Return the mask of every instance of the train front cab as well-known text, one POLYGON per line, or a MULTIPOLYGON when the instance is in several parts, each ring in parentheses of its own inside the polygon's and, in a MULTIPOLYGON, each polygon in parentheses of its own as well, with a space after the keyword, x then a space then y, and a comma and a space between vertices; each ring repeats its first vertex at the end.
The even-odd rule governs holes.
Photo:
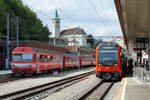
POLYGON ((13 76, 24 76, 22 75, 29 73, 27 74, 32 74, 36 72, 36 54, 37 53, 33 52, 32 48, 24 47, 18 47, 14 49, 12 53, 11 69, 13 73, 13 76))
POLYGON ((96 51, 96 76, 102 79, 109 80, 120 80, 122 77, 122 62, 120 56, 121 58, 120 54, 121 56, 121 49, 123 49, 119 46, 118 46, 117 50, 118 49, 115 55, 116 55, 116 57, 115 62, 116 60, 115 64, 113 60, 112 63, 111 61, 107 63, 111 63, 113 64, 106 64, 105 62, 101 63, 100 62, 99 60, 102 59, 99 57, 104 57, 105 53, 107 53, 108 56, 106 57, 110 57, 114 56, 110 54, 112 53, 108 52, 103 52, 103 56, 101 56, 99 52, 101 52, 97 46, 96 51))

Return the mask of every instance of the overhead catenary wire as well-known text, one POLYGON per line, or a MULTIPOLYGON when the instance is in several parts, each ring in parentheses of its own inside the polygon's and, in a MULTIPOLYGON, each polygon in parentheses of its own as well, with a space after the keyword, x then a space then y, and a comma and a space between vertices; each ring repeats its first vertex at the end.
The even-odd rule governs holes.
MULTIPOLYGON (((52 19, 54 18, 52 18, 41 11, 37 10, 35 10, 37 9, 28 5, 28 7, 29 7, 34 10, 38 12, 42 15, 50 20, 52 19)), ((69 25, 66 25, 61 23, 62 26, 68 28, 70 28, 69 25)))
POLYGON ((97 10, 90 0, 88 0, 88 2, 92 8, 95 12, 98 18, 105 27, 106 29, 107 27, 107 32, 113 35, 113 31, 112 33, 110 30, 104 22, 105 21, 101 20, 102 18, 99 14, 97 10))
MULTIPOLYGON (((98 0, 99 2, 99 4, 105 15, 107 19, 109 19, 108 14, 102 3, 102 0, 98 0)), ((115 33, 113 29, 111 24, 108 24, 113 32, 114 33, 115 33)), ((113 20, 111 21, 114 23, 115 23, 113 20)), ((111 17, 112 17, 112 16, 111 15, 111 17)))
MULTIPOLYGON (((94 10, 95 11, 97 16, 103 25, 105 26, 106 30, 106 32, 107 30, 109 34, 110 32, 113 36, 113 33, 110 29, 110 27, 107 27, 107 25, 102 19, 97 10, 94 6, 90 0, 88 0, 90 5, 91 5, 94 10)), ((54 1, 55 0, 51 0, 49 1, 53 2, 53 4, 57 9, 61 11, 61 13, 62 13, 67 16, 69 16, 66 18, 70 18, 68 19, 72 20, 71 16, 70 16, 63 11, 65 10, 60 9, 56 4, 54 1)), ((38 12, 42 15, 49 19, 53 19, 51 17, 41 11, 37 10, 35 10, 37 9, 28 5, 29 7, 38 12)), ((71 25, 68 25, 61 23, 62 26, 66 28, 70 28, 71 25)))
MULTIPOLYGON (((53 0, 49 0, 56 8, 57 9, 64 15, 73 22, 74 22, 72 18, 69 14, 65 13, 67 12, 65 11, 59 7, 58 8, 58 4, 57 6, 56 4, 53 0)), ((80 24, 75 25, 78 26, 80 26, 80 24)))
MULTIPOLYGON (((52 19, 54 18, 52 18, 41 11, 37 10, 35 10, 37 9, 28 5, 28 7, 29 7, 34 10, 38 12, 42 15, 51 20, 52 19)), ((55 3, 54 1, 50 0, 53 5, 64 14, 70 19, 72 20, 72 18, 66 13, 61 9, 59 8, 58 7, 55 3)), ((70 28, 71 25, 62 24, 61 22, 61 24, 62 26, 68 28, 70 28)))
POLYGON ((66 13, 65 11, 58 7, 54 1, 52 0, 48 0, 59 10, 66 16, 71 20, 73 21, 71 16, 66 13))

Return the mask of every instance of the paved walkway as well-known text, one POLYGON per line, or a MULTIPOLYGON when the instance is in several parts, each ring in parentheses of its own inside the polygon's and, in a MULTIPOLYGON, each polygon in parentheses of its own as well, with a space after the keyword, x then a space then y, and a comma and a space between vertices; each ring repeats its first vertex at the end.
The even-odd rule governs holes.
POLYGON ((0 70, 0 75, 7 74, 11 74, 13 72, 10 70, 0 70))
POLYGON ((126 81, 127 82, 123 85, 127 85, 125 86, 125 90, 124 99, 122 100, 150 100, 150 84, 148 84, 141 82, 135 78, 127 78, 126 81))
POLYGON ((116 92, 113 100, 150 100, 150 83, 145 83, 140 81, 135 78, 131 77, 126 77, 128 78, 123 78, 121 82, 120 81, 120 86, 118 88, 116 92))

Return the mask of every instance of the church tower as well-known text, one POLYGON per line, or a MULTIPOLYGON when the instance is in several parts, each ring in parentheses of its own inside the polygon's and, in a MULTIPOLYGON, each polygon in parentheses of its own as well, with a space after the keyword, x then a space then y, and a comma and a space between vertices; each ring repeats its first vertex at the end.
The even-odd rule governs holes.
POLYGON ((55 17, 56 18, 52 19, 52 33, 51 37, 54 38, 59 38, 60 34, 60 18, 59 18, 57 10, 55 12, 55 17))

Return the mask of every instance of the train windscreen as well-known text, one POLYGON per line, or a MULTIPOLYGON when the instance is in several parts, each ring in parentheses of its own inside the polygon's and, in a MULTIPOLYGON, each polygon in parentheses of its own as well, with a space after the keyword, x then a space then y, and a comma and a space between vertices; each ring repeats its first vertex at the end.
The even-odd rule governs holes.
POLYGON ((33 54, 27 53, 22 53, 24 54, 18 53, 20 54, 13 54, 12 59, 12 61, 17 62, 32 62, 33 56, 33 54))
POLYGON ((34 58, 32 56, 34 55, 31 54, 22 54, 22 61, 25 62, 32 62, 32 58, 34 58))
POLYGON ((21 54, 13 54, 12 59, 12 61, 17 62, 21 62, 21 54))
POLYGON ((98 58, 98 62, 99 66, 117 66, 118 60, 118 52, 116 51, 99 51, 98 58))

